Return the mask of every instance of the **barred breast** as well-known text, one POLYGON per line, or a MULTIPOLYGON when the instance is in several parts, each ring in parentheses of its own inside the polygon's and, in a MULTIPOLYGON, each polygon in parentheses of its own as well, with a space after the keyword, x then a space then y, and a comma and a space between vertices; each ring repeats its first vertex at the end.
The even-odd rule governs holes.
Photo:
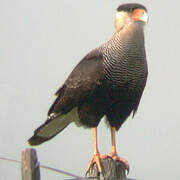
POLYGON ((144 84, 147 77, 147 66, 145 50, 144 43, 144 39, 143 28, 142 30, 138 29, 139 27, 137 23, 137 27, 133 23, 132 31, 124 34, 122 30, 120 34, 115 34, 111 40, 103 46, 104 63, 105 71, 105 79, 111 83, 116 86, 123 87, 126 83, 130 89, 135 89, 133 88, 139 89, 143 88, 145 84, 144 84))

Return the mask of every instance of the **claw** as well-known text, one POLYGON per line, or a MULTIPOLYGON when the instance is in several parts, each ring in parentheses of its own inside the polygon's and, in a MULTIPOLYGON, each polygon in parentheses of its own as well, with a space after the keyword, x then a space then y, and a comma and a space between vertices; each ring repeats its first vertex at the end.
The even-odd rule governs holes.
POLYGON ((129 173, 130 168, 128 162, 128 161, 121 157, 118 157, 115 159, 121 162, 125 165, 125 168, 127 172, 128 175, 129 173))
POLYGON ((128 161, 121 157, 117 157, 119 156, 113 152, 110 152, 107 156, 106 154, 100 155, 100 159, 105 159, 109 157, 115 161, 120 161, 120 162, 124 164, 122 165, 124 165, 127 172, 127 176, 129 174, 129 170, 130 170, 129 166, 128 161))
POLYGON ((88 165, 87 171, 86 172, 88 173, 91 167, 95 162, 97 166, 99 172, 102 173, 102 167, 100 161, 100 154, 94 154, 91 159, 88 165))
POLYGON ((115 127, 111 127, 111 140, 112 142, 111 151, 108 156, 112 158, 112 159, 116 161, 117 160, 123 163, 125 167, 126 171, 127 169, 127 174, 129 174, 129 165, 127 161, 128 160, 123 159, 125 158, 118 157, 116 149, 115 137, 115 133, 116 129, 115 127))
POLYGON ((127 172, 127 176, 129 174, 129 170, 130 170, 129 166, 128 161, 121 157, 118 157, 118 155, 112 152, 110 153, 109 153, 108 157, 111 157, 113 160, 122 162, 124 165, 127 172))
POLYGON ((100 157, 100 159, 104 159, 108 158, 108 155, 106 154, 101 154, 100 157))

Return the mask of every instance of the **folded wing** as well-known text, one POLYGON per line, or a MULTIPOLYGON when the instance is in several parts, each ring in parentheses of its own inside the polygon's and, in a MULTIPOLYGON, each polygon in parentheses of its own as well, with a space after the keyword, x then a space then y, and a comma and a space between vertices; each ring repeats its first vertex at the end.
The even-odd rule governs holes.
POLYGON ((84 57, 80 62, 74 69, 65 82, 61 87, 56 93, 57 97, 49 110, 48 114, 48 118, 45 123, 38 128, 34 131, 34 135, 28 140, 31 145, 38 145, 52 138, 60 132, 72 122, 75 121, 79 121, 78 111, 78 107, 79 103, 86 100, 101 83, 104 76, 103 59, 103 55, 96 50, 94 50, 84 57))

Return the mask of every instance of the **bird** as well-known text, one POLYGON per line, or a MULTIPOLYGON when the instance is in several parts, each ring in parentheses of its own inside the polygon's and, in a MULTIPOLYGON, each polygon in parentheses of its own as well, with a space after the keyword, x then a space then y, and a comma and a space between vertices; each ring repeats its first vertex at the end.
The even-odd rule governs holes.
POLYGON ((88 166, 87 173, 95 162, 99 172, 102 172, 101 160, 104 156, 99 154, 97 135, 97 127, 103 116, 111 130, 111 150, 108 156, 115 160, 119 160, 125 163, 128 170, 129 165, 126 160, 118 156, 116 147, 115 134, 120 128, 127 118, 132 114, 132 118, 136 114, 146 83, 148 75, 148 67, 146 57, 144 32, 144 28, 148 21, 148 13, 146 8, 144 5, 136 3, 121 4, 116 10, 114 17, 114 32, 111 38, 100 46, 92 50, 86 55, 82 59, 75 67, 62 85, 55 94, 56 98, 49 110, 47 116, 47 120, 39 127, 35 130, 33 136, 28 141, 30 145, 38 145, 51 139, 67 127, 70 123, 74 122, 78 127, 82 126, 86 128, 92 128, 93 136, 93 154, 88 166))

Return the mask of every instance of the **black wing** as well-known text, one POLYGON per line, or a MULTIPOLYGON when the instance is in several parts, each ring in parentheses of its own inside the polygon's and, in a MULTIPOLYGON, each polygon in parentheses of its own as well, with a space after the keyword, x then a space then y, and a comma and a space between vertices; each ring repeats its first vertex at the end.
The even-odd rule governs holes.
POLYGON ((74 107, 80 102, 84 100, 89 96, 90 96, 95 89, 101 82, 104 76, 103 59, 103 57, 101 53, 96 50, 95 50, 91 52, 80 61, 80 63, 76 66, 67 79, 64 84, 56 93, 57 97, 55 101, 51 107, 48 113, 48 116, 53 113, 57 113, 61 112, 66 113, 74 107))
POLYGON ((80 62, 74 69, 62 87, 56 93, 57 97, 55 101, 51 107, 48 113, 48 117, 47 121, 34 131, 34 135, 28 140, 31 145, 38 145, 54 137, 72 122, 77 120, 79 118, 77 114, 77 108, 75 108, 79 102, 86 100, 87 97, 91 95, 91 94, 101 82, 104 75, 103 62, 103 57, 97 50, 90 53, 84 58, 80 62))

